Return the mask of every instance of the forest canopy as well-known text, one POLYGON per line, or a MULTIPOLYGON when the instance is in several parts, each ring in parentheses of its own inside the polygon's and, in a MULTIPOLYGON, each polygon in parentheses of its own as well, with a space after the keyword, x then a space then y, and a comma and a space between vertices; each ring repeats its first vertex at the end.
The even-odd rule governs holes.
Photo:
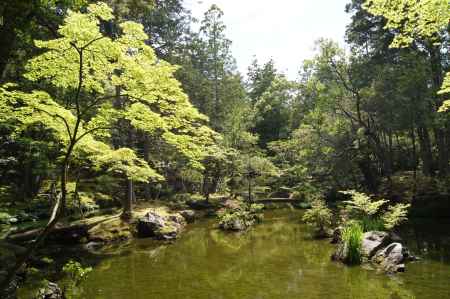
POLYGON ((135 206, 161 201, 175 209, 189 205, 207 209, 217 204, 221 227, 232 227, 240 216, 252 224, 257 222, 262 208, 257 202, 271 199, 296 200, 304 207, 312 207, 305 217, 307 223, 320 222, 320 234, 331 224, 332 212, 327 205, 357 210, 355 202, 375 204, 373 218, 391 229, 406 218, 406 209, 424 206, 423 198, 440 200, 449 194, 450 164, 450 110, 449 35, 450 3, 445 0, 349 0, 344 10, 352 17, 345 32, 346 48, 334 40, 322 38, 316 41, 314 56, 298 64, 298 76, 294 80, 277 68, 277 61, 253 59, 245 75, 238 70, 222 9, 214 4, 197 21, 181 0, 158 1, 20 0, 0 5, 2 24, 0 28, 0 222, 4 224, 41 220, 45 222, 23 258, 17 261, 12 276, 58 223, 80 220, 90 216, 119 210, 122 221, 133 222, 135 206), (235 200, 241 204, 219 203, 220 199, 235 200), (372 196, 384 199, 372 202, 372 196))

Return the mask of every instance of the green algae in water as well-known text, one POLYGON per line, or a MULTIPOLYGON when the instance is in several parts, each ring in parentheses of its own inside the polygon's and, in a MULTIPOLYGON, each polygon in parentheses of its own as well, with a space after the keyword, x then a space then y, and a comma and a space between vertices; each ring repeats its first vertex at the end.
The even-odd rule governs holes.
MULTIPOLYGON (((348 267, 330 260, 334 247, 326 240, 319 241, 310 239, 308 228, 300 222, 301 211, 278 211, 267 212, 264 222, 245 233, 240 234, 223 232, 214 228, 215 220, 205 220, 192 225, 180 239, 170 244, 162 244, 149 240, 138 240, 120 251, 120 254, 102 259, 94 268, 87 281, 81 285, 80 298, 111 299, 131 299, 156 298, 166 299, 189 298, 196 299, 211 298, 215 299, 322 298, 450 298, 450 262, 448 250, 450 248, 448 230, 439 232, 441 238, 437 238, 435 243, 423 237, 430 237, 429 233, 417 234, 416 230, 407 230, 404 235, 415 237, 414 241, 407 241, 414 252, 419 252, 426 258, 421 261, 407 264, 407 272, 390 277, 358 266, 348 267), (425 243, 430 248, 442 248, 437 251, 424 250, 425 243)), ((421 228, 427 227, 420 224, 421 228)))

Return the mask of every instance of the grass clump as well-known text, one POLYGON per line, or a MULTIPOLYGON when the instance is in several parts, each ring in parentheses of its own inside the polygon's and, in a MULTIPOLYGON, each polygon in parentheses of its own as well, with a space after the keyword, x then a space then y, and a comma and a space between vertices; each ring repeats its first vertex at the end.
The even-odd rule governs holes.
POLYGON ((351 221, 343 228, 342 233, 342 238, 346 254, 345 259, 350 264, 357 264, 361 263, 361 250, 362 244, 363 230, 361 226, 358 222, 351 221))

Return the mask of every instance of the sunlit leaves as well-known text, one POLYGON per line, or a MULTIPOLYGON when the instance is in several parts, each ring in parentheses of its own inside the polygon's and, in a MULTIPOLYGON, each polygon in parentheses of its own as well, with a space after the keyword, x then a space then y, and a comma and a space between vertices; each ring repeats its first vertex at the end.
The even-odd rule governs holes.
POLYGON ((35 123, 40 123, 55 134, 55 137, 63 143, 67 143, 73 130, 75 119, 74 115, 69 111, 58 104, 46 92, 40 91, 35 91, 28 93, 13 89, 9 85, 0 89, 0 114, 2 121, 16 121, 19 125, 16 129, 18 132, 35 123))
POLYGON ((408 204, 404 204, 401 203, 388 207, 388 210, 382 217, 384 224, 384 225, 387 229, 391 229, 403 222, 407 220, 408 208, 412 205, 408 204))
MULTIPOLYGON (((436 45, 442 43, 442 35, 448 34, 450 15, 450 2, 445 0, 367 0, 364 7, 371 13, 378 16, 383 16, 387 21, 386 28, 396 30, 396 35, 390 47, 406 47, 411 45, 415 39, 424 39, 436 45)), ((450 91, 450 73, 447 72, 440 94, 448 94, 450 91)), ((448 110, 448 101, 438 110, 441 112, 448 110)))
POLYGON ((123 32, 113 39, 105 35, 101 30, 101 22, 113 19, 112 10, 104 3, 90 4, 86 13, 69 12, 63 24, 58 31, 60 38, 46 41, 36 41, 36 46, 45 51, 27 63, 25 78, 38 83, 43 82, 61 91, 52 96, 42 91, 34 91, 30 93, 14 90, 0 89, 0 97, 4 100, 0 106, 0 113, 6 118, 11 118, 25 126, 35 122, 40 122, 55 133, 59 140, 79 157, 86 157, 100 168, 136 181, 147 181, 151 178, 162 179, 144 160, 140 159, 132 149, 124 148, 113 150, 110 146, 111 130, 119 125, 128 124, 134 129, 165 142, 186 159, 187 163, 196 168, 202 167, 200 162, 207 148, 213 144, 217 138, 217 134, 206 126, 207 117, 199 113, 192 105, 173 75, 177 68, 164 61, 158 60, 152 48, 145 43, 148 38, 140 24, 128 21, 118 24, 123 32))
POLYGON ((379 200, 373 200, 367 195, 363 193, 352 190, 347 191, 341 191, 340 193, 351 196, 351 199, 343 202, 346 203, 346 208, 350 211, 354 211, 357 213, 361 213, 362 215, 366 215, 370 216, 376 214, 382 206, 389 201, 383 199, 379 200))
POLYGON ((367 0, 364 7, 371 13, 375 15, 382 15, 387 19, 386 28, 396 30, 400 33, 396 35, 391 46, 396 47, 408 46, 417 38, 421 38, 428 39, 434 42, 439 42, 437 36, 439 32, 445 30, 449 23, 450 15, 450 3, 446 0, 367 0))
POLYGON ((137 157, 136 153, 132 150, 128 148, 121 148, 117 150, 109 151, 102 155, 97 156, 95 162, 97 166, 102 167, 106 167, 110 173, 123 177, 126 177, 134 181, 142 182, 146 182, 150 180, 161 180, 164 178, 150 167, 144 160, 137 157))

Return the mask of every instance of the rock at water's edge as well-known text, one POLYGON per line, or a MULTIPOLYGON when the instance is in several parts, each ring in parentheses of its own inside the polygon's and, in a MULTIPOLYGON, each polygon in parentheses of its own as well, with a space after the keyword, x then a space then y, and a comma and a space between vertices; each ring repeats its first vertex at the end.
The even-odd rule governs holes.
MULTIPOLYGON (((387 273, 405 272, 405 262, 408 261, 417 260, 417 258, 411 255, 405 246, 398 242, 392 242, 393 240, 402 240, 398 236, 381 231, 373 231, 364 233, 361 243, 361 253, 363 262, 370 262, 377 267, 387 273)), ((346 263, 347 261, 347 250, 346 246, 342 240, 340 240, 337 245, 336 251, 332 254, 332 259, 346 263)), ((337 235, 336 230, 335 233, 337 235)))
POLYGON ((57 284, 52 282, 48 282, 47 286, 45 288, 41 288, 38 292, 37 297, 36 295, 35 299, 61 299, 64 297, 60 288, 57 284))
POLYGON ((362 241, 361 252, 363 257, 367 257, 369 259, 377 253, 377 251, 378 251, 386 246, 391 242, 390 239, 389 233, 381 231, 372 231, 364 233, 362 241))
POLYGON ((405 271, 405 267, 404 263, 406 254, 406 248, 400 243, 392 243, 383 249, 377 252, 372 259, 372 261, 380 266, 385 272, 390 273, 403 272, 405 271))
POLYGON ((186 223, 185 219, 179 214, 161 215, 155 212, 150 211, 143 217, 138 220, 137 227, 137 231, 138 237, 144 238, 147 237, 152 237, 158 239, 165 240, 169 240, 177 238, 179 234, 182 230, 186 223))

